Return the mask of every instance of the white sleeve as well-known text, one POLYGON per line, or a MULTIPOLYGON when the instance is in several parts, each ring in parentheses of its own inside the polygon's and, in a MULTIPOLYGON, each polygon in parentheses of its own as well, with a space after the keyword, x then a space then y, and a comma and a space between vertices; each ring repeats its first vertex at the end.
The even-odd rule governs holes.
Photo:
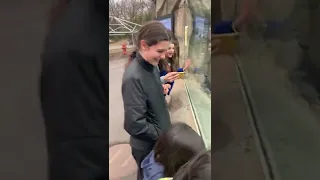
POLYGON ((165 84, 166 82, 163 75, 162 77, 161 75, 160 80, 162 84, 165 84))

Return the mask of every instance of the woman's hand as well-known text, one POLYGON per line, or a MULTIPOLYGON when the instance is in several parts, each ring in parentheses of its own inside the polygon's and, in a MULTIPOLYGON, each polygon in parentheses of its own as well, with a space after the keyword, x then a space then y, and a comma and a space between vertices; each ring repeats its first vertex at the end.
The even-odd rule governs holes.
POLYGON ((164 90, 164 94, 167 95, 168 94, 170 85, 168 87, 167 85, 169 84, 164 84, 162 85, 164 90))
POLYGON ((183 68, 183 72, 184 71, 189 68, 191 64, 191 60, 189 58, 185 63, 185 67, 183 68))
POLYGON ((178 79, 179 76, 178 72, 171 72, 167 73, 164 77, 164 80, 167 82, 172 82, 177 79, 178 79))
POLYGON ((169 89, 171 88, 171 85, 169 84, 164 84, 165 87, 169 89))

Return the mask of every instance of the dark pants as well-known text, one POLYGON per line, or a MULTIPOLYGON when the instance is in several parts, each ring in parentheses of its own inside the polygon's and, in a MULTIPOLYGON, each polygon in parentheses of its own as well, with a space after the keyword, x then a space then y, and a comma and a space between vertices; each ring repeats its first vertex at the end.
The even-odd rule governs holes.
POLYGON ((145 157, 152 151, 148 149, 144 150, 137 149, 132 147, 132 155, 136 162, 138 167, 137 180, 142 180, 143 178, 143 176, 141 166, 140 166, 145 157))

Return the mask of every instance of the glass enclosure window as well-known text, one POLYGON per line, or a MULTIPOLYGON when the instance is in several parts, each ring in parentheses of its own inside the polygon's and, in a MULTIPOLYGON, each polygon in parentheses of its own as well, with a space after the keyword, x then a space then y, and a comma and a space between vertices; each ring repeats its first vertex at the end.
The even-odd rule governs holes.
MULTIPOLYGON (((319 156, 320 148, 320 98, 320 52, 318 47, 320 40, 320 28, 319 24, 320 8, 320 1, 312 0, 289 0, 281 1, 271 0, 256 1, 250 1, 248 10, 250 11, 248 19, 240 29, 240 38, 238 42, 238 52, 233 57, 238 64, 252 109, 257 124, 256 128, 260 131, 274 174, 283 180, 320 179, 320 160, 319 156)), ((233 20, 239 16, 242 0, 227 0, 235 8, 230 10, 230 6, 221 5, 223 20, 233 20)))
POLYGON ((188 76, 186 79, 186 86, 188 93, 193 109, 195 115, 198 122, 199 128, 207 146, 211 146, 211 67, 210 59, 211 57, 210 45, 211 23, 211 0, 201 0, 199 1, 189 1, 189 8, 191 9, 193 22, 193 30, 189 41, 188 58, 191 58, 192 64, 188 71, 188 76))

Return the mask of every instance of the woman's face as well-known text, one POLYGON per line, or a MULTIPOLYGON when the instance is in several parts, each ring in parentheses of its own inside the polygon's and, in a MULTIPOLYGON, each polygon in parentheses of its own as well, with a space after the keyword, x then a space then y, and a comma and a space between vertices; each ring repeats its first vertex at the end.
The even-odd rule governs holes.
POLYGON ((174 49, 175 47, 173 43, 170 43, 169 47, 166 52, 166 57, 168 58, 172 58, 174 54, 175 50, 174 49))
POLYGON ((165 58, 166 52, 168 48, 169 44, 169 41, 162 41, 155 45, 151 46, 146 45, 145 42, 142 41, 142 56, 151 64, 155 66, 157 66, 158 65, 160 60, 165 58))

